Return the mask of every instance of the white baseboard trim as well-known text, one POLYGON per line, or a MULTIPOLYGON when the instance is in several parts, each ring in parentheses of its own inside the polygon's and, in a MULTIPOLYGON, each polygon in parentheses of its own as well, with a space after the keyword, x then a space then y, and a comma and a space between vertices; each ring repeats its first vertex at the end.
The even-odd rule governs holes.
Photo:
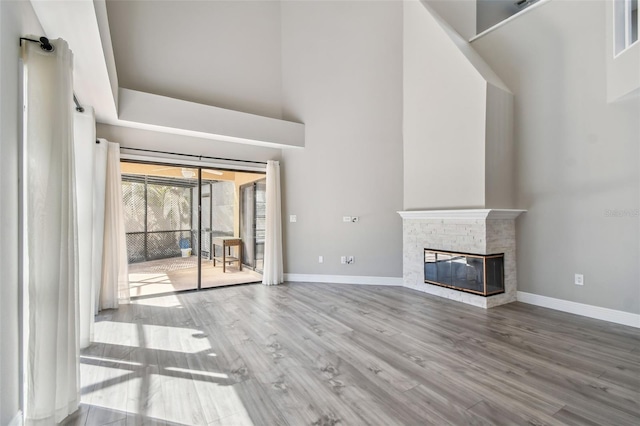
POLYGON ((14 417, 11 420, 8 425, 9 426, 22 426, 23 424, 23 416, 21 411, 18 411, 14 417))
POLYGON ((403 279, 399 277, 385 277, 363 276, 326 275, 320 274, 306 274, 284 273, 284 281, 295 282, 305 282, 328 283, 353 284, 366 285, 393 286, 403 286, 403 279))
POLYGON ((607 321, 633 327, 640 328, 640 315, 622 311, 616 310, 590 305, 529 293, 517 291, 517 300, 521 302, 561 311, 601 320, 607 321))

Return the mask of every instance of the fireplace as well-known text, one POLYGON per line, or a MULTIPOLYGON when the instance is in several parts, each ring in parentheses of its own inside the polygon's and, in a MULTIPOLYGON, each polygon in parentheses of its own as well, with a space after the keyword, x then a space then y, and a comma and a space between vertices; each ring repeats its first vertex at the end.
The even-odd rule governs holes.
POLYGON ((424 282, 431 284, 476 294, 484 297, 504 293, 504 254, 492 254, 488 255, 464 253, 460 253, 449 251, 424 249, 424 282))
POLYGON ((524 210, 496 209, 460 209, 456 210, 407 211, 399 212, 403 220, 403 286, 441 297, 484 308, 490 308, 515 301, 517 292, 516 249, 516 231, 515 220, 524 210), (439 265, 441 274, 437 275, 439 265))

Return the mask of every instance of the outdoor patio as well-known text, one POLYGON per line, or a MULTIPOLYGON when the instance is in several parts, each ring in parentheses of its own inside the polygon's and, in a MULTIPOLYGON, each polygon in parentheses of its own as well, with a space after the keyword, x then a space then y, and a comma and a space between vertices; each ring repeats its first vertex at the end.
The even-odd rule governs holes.
MULTIPOLYGON (((129 284, 131 297, 152 295, 176 291, 193 289, 197 288, 197 256, 177 257, 129 264, 129 284)), ((262 275, 246 268, 241 271, 235 266, 227 265, 225 274, 219 262, 215 268, 212 261, 203 259, 202 264, 202 288, 210 288, 238 284, 257 282, 262 281, 262 275)))

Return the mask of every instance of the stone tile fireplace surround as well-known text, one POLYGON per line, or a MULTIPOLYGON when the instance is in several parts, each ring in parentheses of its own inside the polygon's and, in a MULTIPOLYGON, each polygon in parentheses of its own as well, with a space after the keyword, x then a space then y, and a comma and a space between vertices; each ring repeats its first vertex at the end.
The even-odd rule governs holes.
POLYGON ((515 219, 525 210, 499 209, 461 209, 455 210, 404 211, 399 212, 403 220, 403 286, 417 290, 480 307, 488 308, 516 301, 517 284, 516 265, 516 244, 515 219), (426 283, 424 273, 424 248, 456 252, 480 254, 491 254, 504 253, 504 270, 505 292, 497 295, 486 297, 426 283))

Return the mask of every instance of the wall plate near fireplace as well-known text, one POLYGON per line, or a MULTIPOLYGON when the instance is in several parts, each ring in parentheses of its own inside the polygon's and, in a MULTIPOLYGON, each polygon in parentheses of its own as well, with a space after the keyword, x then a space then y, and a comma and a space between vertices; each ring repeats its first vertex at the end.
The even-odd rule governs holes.
POLYGON ((505 292, 504 267, 504 253, 487 255, 453 252, 441 250, 424 249, 424 282, 430 284, 441 286, 475 294, 485 297, 505 292))

